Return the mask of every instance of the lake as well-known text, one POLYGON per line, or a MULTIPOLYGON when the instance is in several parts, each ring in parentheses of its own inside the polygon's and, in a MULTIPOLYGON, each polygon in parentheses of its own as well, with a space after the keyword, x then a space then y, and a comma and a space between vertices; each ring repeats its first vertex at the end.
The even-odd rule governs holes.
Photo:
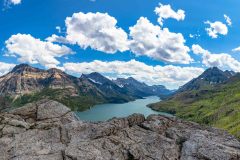
POLYGON ((105 121, 110 119, 114 117, 118 117, 118 118, 122 117, 126 117, 132 114, 136 113, 140 113, 146 116, 153 114, 159 114, 169 116, 173 116, 171 115, 166 113, 153 111, 153 110, 147 107, 147 105, 151 103, 155 103, 160 101, 159 97, 155 96, 151 96, 153 97, 147 97, 144 99, 138 99, 134 101, 126 103, 120 104, 102 104, 93 106, 92 108, 86 111, 82 112, 76 112, 76 115, 82 120, 95 122, 96 121, 105 121))

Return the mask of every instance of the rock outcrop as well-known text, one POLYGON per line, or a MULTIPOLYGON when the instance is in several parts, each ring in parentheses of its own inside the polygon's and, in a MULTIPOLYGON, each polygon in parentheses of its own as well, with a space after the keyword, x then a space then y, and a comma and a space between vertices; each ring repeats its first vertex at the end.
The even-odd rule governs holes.
POLYGON ((80 160, 129 160, 133 159, 148 160, 228 160, 240 160, 240 143, 237 139, 223 131, 212 128, 204 127, 194 123, 187 122, 173 118, 156 115, 152 115, 146 118, 143 115, 135 114, 126 118, 113 119, 106 122, 93 123, 80 121, 68 108, 58 102, 47 100, 43 100, 36 103, 29 104, 23 107, 0 115, 0 160, 80 160))

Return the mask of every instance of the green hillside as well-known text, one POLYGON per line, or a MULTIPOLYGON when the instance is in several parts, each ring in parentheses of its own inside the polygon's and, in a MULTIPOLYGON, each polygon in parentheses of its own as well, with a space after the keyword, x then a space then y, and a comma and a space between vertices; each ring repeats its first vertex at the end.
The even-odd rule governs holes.
POLYGON ((203 124, 209 125, 227 130, 232 134, 240 138, 240 75, 235 75, 237 76, 232 77, 228 82, 214 86, 209 86, 208 89, 202 89, 189 91, 185 91, 177 94, 169 99, 155 104, 151 104, 150 107, 155 110, 160 111, 173 113, 178 117, 188 120, 197 122, 203 124))
POLYGON ((70 96, 68 93, 69 91, 65 89, 45 89, 40 92, 29 94, 24 95, 14 100, 12 98, 8 97, 1 98, 1 103, 5 103, 5 106, 8 105, 7 109, 15 108, 16 107, 20 107, 28 103, 35 102, 42 99, 47 98, 53 100, 55 100, 67 106, 73 110, 82 111, 89 109, 92 106, 99 103, 103 103, 104 101, 103 99, 99 98, 97 100, 96 96, 95 98, 88 95, 84 96, 82 95, 74 96, 70 96))

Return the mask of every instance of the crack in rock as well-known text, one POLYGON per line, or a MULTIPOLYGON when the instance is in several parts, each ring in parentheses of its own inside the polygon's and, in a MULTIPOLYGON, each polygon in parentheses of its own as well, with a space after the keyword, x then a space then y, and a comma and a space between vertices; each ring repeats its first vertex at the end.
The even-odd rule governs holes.
POLYGON ((240 144, 239 140, 228 134, 224 131, 214 128, 201 126, 196 123, 188 122, 175 118, 171 118, 159 115, 152 115, 146 118, 142 115, 136 114, 130 116, 126 118, 115 118, 105 122, 90 123, 81 121, 65 106, 57 102, 49 100, 43 100, 8 112, 0 114, 0 159, 3 160, 68 160, 130 160, 134 159, 147 160, 200 160, 204 159, 225 160, 240 160, 240 144))

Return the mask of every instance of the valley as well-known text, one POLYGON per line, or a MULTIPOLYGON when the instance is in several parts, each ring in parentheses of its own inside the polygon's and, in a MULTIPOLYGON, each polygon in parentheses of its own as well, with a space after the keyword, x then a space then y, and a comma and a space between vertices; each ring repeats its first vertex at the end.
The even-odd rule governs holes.
POLYGON ((209 1, 171 0, 50 0, 0 0, 0 114, 0 160, 240 160, 240 16, 239 12, 240 0, 225 1, 213 0, 209 1))
POLYGON ((26 64, 21 64, 14 67, 12 71, 0 77, 0 110, 8 110, 13 108, 20 107, 28 103, 34 102, 43 99, 48 99, 57 101, 62 103, 75 111, 84 111, 97 104, 112 103, 125 103, 148 96, 164 96, 173 92, 160 85, 158 86, 149 86, 132 78, 123 79, 111 80, 96 72, 89 74, 82 74, 82 76, 78 78, 68 74, 58 69, 54 69, 44 70, 32 67, 26 64))
POLYGON ((121 117, 130 115, 132 113, 141 113, 146 115, 163 112, 176 115, 177 117, 202 124, 224 129, 228 131, 232 134, 240 138, 240 98, 239 94, 240 88, 240 74, 230 71, 222 71, 216 67, 207 69, 203 74, 187 83, 174 92, 161 85, 156 85, 150 86, 144 83, 138 81, 131 77, 127 78, 120 78, 111 80, 96 72, 89 74, 83 74, 78 78, 57 69, 44 70, 32 67, 26 64, 21 64, 16 66, 13 70, 0 78, 0 111, 6 111, 20 107, 28 103, 36 102, 43 99, 53 100, 62 103, 68 107, 73 111, 77 111, 85 120, 106 120, 115 117, 121 117), (144 97, 150 96, 157 96, 157 100, 151 101, 144 101, 144 97), (94 119, 90 119, 97 114, 99 115, 94 119), (158 102, 160 96, 163 101, 158 102), (151 107, 150 111, 146 106, 151 107), (102 108, 98 106, 103 106, 102 108))

